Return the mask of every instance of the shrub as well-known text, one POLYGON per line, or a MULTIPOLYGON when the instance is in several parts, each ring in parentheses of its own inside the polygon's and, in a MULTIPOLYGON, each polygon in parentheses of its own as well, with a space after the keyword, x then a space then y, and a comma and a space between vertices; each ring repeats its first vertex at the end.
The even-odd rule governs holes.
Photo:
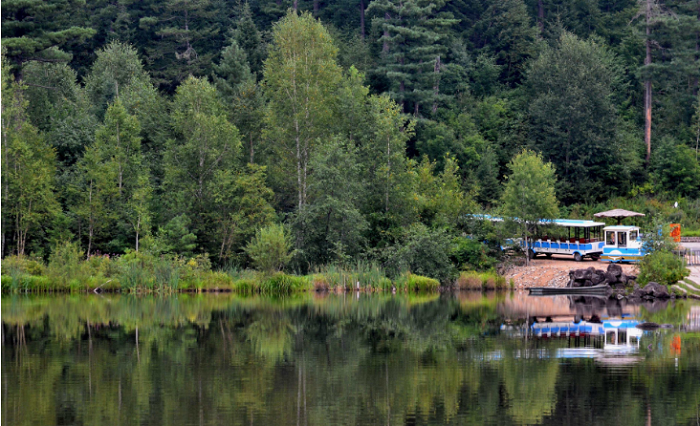
POLYGON ((283 226, 274 224, 257 230, 255 237, 248 243, 245 249, 246 252, 251 259, 258 270, 269 273, 277 272, 281 270, 288 264, 292 257, 291 248, 291 244, 283 226))
POLYGON ((452 273, 454 267, 448 255, 450 246, 450 237, 444 230, 432 230, 421 224, 411 226, 404 241, 395 247, 387 262, 394 277, 403 271, 409 270, 420 275, 433 277, 441 281, 446 280, 452 273))
POLYGON ((486 270, 495 266, 498 261, 497 259, 488 255, 488 249, 485 244, 473 239, 462 237, 453 238, 450 250, 450 256, 455 264, 461 267, 466 267, 477 270, 486 270))
POLYGON ((640 273, 638 279, 640 283, 645 284, 651 282, 655 282, 666 285, 673 285, 690 274, 690 271, 686 268, 685 259, 676 255, 668 251, 661 250, 645 255, 640 264, 640 273))
POLYGON ((47 271, 47 275, 56 285, 73 289, 77 288, 80 280, 83 276, 83 265, 81 261, 84 255, 79 248, 77 243, 69 242, 65 242, 54 247, 50 256, 47 271))

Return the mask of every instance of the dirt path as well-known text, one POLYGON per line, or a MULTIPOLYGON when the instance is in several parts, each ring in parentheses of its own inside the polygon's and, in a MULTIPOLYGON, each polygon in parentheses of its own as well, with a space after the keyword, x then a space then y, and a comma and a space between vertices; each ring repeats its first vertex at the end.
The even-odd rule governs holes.
MULTIPOLYGON (((505 275, 507 280, 513 279, 516 289, 525 289, 531 287, 564 287, 568 284, 569 278, 569 271, 573 269, 579 269, 591 267, 598 269, 607 270, 608 262, 595 261, 587 259, 580 262, 573 261, 571 256, 560 256, 554 255, 551 259, 541 258, 537 258, 531 261, 529 266, 512 267, 505 275)), ((623 272, 627 274, 637 275, 637 265, 622 264, 623 272)))

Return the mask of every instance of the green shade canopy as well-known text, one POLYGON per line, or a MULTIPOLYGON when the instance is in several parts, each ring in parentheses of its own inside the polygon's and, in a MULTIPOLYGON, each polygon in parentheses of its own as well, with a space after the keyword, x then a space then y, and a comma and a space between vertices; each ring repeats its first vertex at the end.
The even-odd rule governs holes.
POLYGON ((632 217, 642 217, 646 215, 636 212, 626 210, 622 209, 614 209, 608 211, 600 212, 593 215, 596 217, 609 218, 613 218, 617 219, 618 224, 620 224, 623 218, 632 217))

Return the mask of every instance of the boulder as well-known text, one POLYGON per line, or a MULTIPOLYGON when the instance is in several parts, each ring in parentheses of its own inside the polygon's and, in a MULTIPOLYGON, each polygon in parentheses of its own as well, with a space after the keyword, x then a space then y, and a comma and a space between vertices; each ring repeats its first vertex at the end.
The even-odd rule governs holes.
POLYGON ((618 282, 624 285, 626 285, 628 282, 628 277, 623 273, 619 276, 618 281, 618 282))
POLYGON ((592 280, 594 285, 597 285, 605 281, 605 272, 602 271, 598 269, 591 276, 591 282, 592 280))
POLYGON ((649 297, 650 296, 654 298, 663 299, 667 299, 671 297, 666 286, 653 282, 649 282, 641 291, 645 297, 649 297))
POLYGON ((617 276, 609 272, 605 272, 604 275, 604 282, 608 284, 613 284, 617 282, 618 280, 617 276))
POLYGON ((583 280, 590 279, 591 273, 589 270, 585 269, 578 269, 570 272, 570 276, 577 280, 583 280))
POLYGON ((584 287, 592 287, 594 285, 591 280, 585 280, 582 285, 584 287))
POLYGON ((607 268, 607 272, 615 276, 615 277, 619 277, 622 273, 622 267, 619 265, 614 263, 610 263, 607 268))

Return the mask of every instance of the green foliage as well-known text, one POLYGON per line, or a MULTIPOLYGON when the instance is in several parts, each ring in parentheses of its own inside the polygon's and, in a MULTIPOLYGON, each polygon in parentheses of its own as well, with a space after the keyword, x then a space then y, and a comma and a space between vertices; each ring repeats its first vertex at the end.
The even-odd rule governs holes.
POLYGON ((399 244, 388 252, 387 269, 393 276, 397 276, 405 271, 424 276, 432 277, 444 283, 452 273, 454 268, 449 258, 449 250, 451 238, 449 234, 443 230, 433 230, 422 224, 418 224, 409 228, 406 235, 399 244))
POLYGON ((526 239, 533 228, 540 220, 556 218, 558 211, 558 204, 554 189, 555 181, 555 170, 551 163, 545 163, 540 155, 527 150, 524 150, 509 163, 511 174, 507 179, 502 199, 504 213, 507 217, 514 218, 526 239))
POLYGON ((14 81, 3 55, 2 64, 2 208, 2 255, 13 253, 24 256, 28 240, 42 224, 48 222, 52 216, 56 214, 59 207, 56 198, 55 189, 56 160, 55 153, 43 136, 28 120, 23 86, 14 81))
MULTIPOLYGON (((532 23, 523 0, 490 1, 489 7, 484 11, 481 19, 474 29, 473 34, 477 45, 482 52, 495 56, 496 64, 500 66, 503 82, 513 86, 522 80, 528 59, 536 56, 537 50, 537 31, 532 23)), ((488 59, 482 59, 481 72, 495 72, 493 65, 488 64, 488 59)))
POLYGON ((557 169, 559 198, 567 201, 590 200, 603 197, 626 179, 629 170, 620 163, 619 150, 615 139, 616 117, 614 106, 611 101, 613 86, 616 79, 615 59, 605 48, 594 41, 582 41, 572 34, 564 33, 556 44, 546 48, 529 69, 527 83, 530 98, 531 138, 535 146, 557 169))
POLYGON ((264 272, 271 273, 281 271, 289 262, 293 256, 292 247, 289 237, 283 225, 271 224, 271 225, 258 229, 254 237, 244 249, 257 269, 264 272))
POLYGON ((217 212, 211 216, 218 223, 220 243, 219 260, 224 261, 243 263, 243 246, 254 235, 256 230, 271 224, 276 217, 274 209, 270 203, 274 194, 271 189, 266 186, 266 167, 248 164, 244 170, 234 173, 229 170, 221 170, 215 175, 213 183, 214 189, 214 200, 217 206, 217 212))
POLYGON ((472 238, 461 237, 457 237, 452 240, 449 253, 455 265, 461 269, 473 269, 482 271, 490 269, 494 267, 499 260, 494 258, 489 251, 488 247, 482 242, 472 238))
POLYGON ((191 222, 188 216, 184 214, 174 217, 159 229, 158 235, 152 243, 153 244, 152 251, 164 253, 176 253, 180 255, 187 256, 191 255, 196 246, 197 237, 190 229, 191 222))
POLYGON ((650 282, 655 282, 669 286, 678 282, 689 275, 690 271, 686 268, 685 259, 671 252, 663 250, 659 250, 645 255, 640 264, 640 271, 638 279, 641 284, 646 284, 650 282))
MULTIPOLYGON (((58 286, 119 288, 120 256, 130 249, 152 257, 125 272, 132 288, 205 290, 229 287, 233 280, 211 270, 186 277, 188 259, 209 253, 215 267, 250 266, 245 249, 257 230, 282 220, 290 231, 296 253, 287 268, 303 274, 331 265, 348 278, 358 261, 377 261, 392 278, 407 270, 451 282, 461 266, 485 271, 495 263, 493 242, 514 236, 511 228, 479 230, 470 225, 466 215, 483 211, 520 218, 536 206, 532 221, 556 213, 551 186, 563 204, 559 216, 590 219, 594 212, 621 207, 647 214, 630 222, 646 226, 657 213, 691 233, 700 228, 700 187, 697 40, 697 8, 690 2, 653 2, 649 21, 645 2, 478 1, 368 0, 225 2, 219 0, 71 1, 8 0, 2 4, 3 73, 2 104, 2 257, 22 253, 44 260, 57 242, 78 241, 88 258, 86 269, 58 286), (523 147, 531 147, 555 167, 556 184, 539 165, 513 172, 523 147), (652 157, 646 165, 643 137, 645 82, 652 82, 652 157), (417 234, 440 235, 424 244, 440 254, 420 251, 417 234), (488 243, 484 248, 454 237, 466 233, 488 243), (651 47, 645 66, 644 45, 651 47)), ((15 287, 35 279, 15 267, 15 287)), ((528 236, 532 222, 525 218, 519 233, 528 236)), ((321 288, 336 279, 318 277, 321 288)))
POLYGON ((276 157, 275 165, 296 172, 284 174, 281 170, 276 170, 284 184, 296 188, 296 208, 301 212, 307 203, 310 172, 309 168, 312 157, 321 147, 322 138, 327 137, 327 129, 332 124, 335 99, 333 95, 341 81, 341 70, 336 61, 337 51, 327 30, 309 14, 291 11, 273 27, 273 42, 264 66, 264 91, 269 101, 267 119, 268 130, 266 136, 276 157))
POLYGON ((700 164, 695 157, 695 153, 689 147, 682 144, 678 144, 672 137, 664 136, 656 146, 656 149, 652 152, 651 167, 654 179, 653 184, 657 187, 659 192, 666 192, 673 195, 696 198, 700 197, 700 164))
POLYGON ((69 25, 69 15, 85 5, 85 0, 66 0, 49 2, 37 1, 7 0, 2 3, 2 44, 8 58, 19 67, 14 71, 21 72, 19 68, 27 61, 70 61, 70 55, 58 49, 71 41, 80 42, 95 35, 95 30, 82 26, 69 25))
POLYGON ((424 111, 437 112, 439 103, 444 98, 439 91, 440 80, 443 67, 441 59, 447 52, 446 42, 449 27, 458 22, 450 16, 440 12, 447 1, 441 0, 428 2, 416 0, 401 1, 391 0, 375 0, 368 6, 367 13, 376 16, 372 24, 381 28, 382 35, 377 41, 382 44, 383 63, 376 72, 384 74, 391 83, 389 93, 403 108, 405 112, 412 111, 416 117, 421 113, 421 105, 424 111))

